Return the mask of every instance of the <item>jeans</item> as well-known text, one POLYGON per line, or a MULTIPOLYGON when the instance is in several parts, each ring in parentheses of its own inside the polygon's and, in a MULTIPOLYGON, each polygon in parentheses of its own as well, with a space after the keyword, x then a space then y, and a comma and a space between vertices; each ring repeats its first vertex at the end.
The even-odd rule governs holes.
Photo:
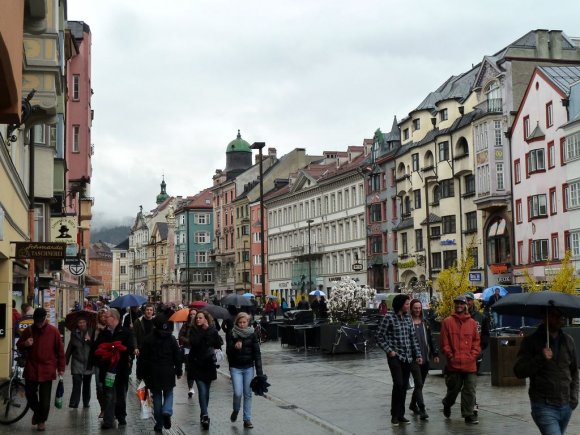
POLYGON ((559 435, 564 434, 572 414, 572 410, 569 404, 559 405, 552 405, 540 402, 531 402, 531 414, 542 435, 559 435))
POLYGON ((476 373, 448 372, 445 376, 445 381, 447 388, 447 393, 442 402, 444 406, 452 407, 459 393, 461 392, 461 413, 464 418, 467 417, 473 416, 476 402, 476 389, 477 377, 476 373))
POLYGON ((210 395, 210 390, 211 382, 205 382, 201 380, 197 379, 195 381, 197 386, 198 392, 198 397, 200 409, 200 416, 208 416, 208 407, 210 395))
POLYGON ((108 387, 104 386, 104 401, 105 405, 103 423, 108 426, 112 426, 115 418, 120 422, 125 421, 127 413, 126 412, 126 396, 128 387, 128 383, 126 381, 116 378, 113 387, 108 387))
POLYGON ((420 409, 424 409, 425 405, 422 391, 429 369, 428 363, 424 363, 422 366, 414 362, 411 368, 411 373, 413 377, 414 385, 414 389, 412 395, 411 402, 411 406, 418 405, 420 409))
POLYGON ((254 376, 254 367, 244 368, 240 368, 230 367, 230 371, 233 388, 233 410, 239 412, 243 394, 243 421, 251 421, 252 413, 252 392, 250 384, 254 376))
POLYGON ((153 412, 157 427, 161 427, 163 424, 163 416, 166 415, 171 416, 173 413, 173 387, 168 389, 153 389, 151 390, 153 402, 153 412))
POLYGON ((91 396, 91 381, 92 375, 73 374, 72 377, 73 381, 73 385, 71 395, 69 401, 69 406, 74 408, 78 407, 80 401, 81 395, 81 389, 82 393, 83 404, 85 407, 89 407, 91 396))
POLYGON ((387 357, 393 383, 391 402, 391 417, 400 419, 404 418, 405 410, 405 404, 407 388, 411 369, 411 363, 404 362, 400 360, 396 357, 387 357))
POLYGON ((34 413, 35 420, 39 423, 43 423, 47 420, 51 404, 51 399, 52 381, 40 382, 32 381, 27 379, 25 382, 25 395, 30 408, 34 413))

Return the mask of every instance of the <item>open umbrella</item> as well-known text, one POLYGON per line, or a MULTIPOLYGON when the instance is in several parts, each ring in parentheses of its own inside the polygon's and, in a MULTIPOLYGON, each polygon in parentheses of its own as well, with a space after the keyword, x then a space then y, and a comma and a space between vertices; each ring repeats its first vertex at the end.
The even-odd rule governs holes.
POLYGON ((147 302, 147 298, 143 296, 135 294, 126 294, 128 295, 121 296, 115 299, 110 305, 111 308, 118 308, 123 309, 121 308, 135 307, 140 306, 146 302, 147 302))
POLYGON ((227 309, 224 308, 216 305, 210 304, 206 306, 201 308, 202 311, 205 311, 212 315, 212 317, 219 319, 227 319, 231 317, 231 316, 227 309))
POLYGON ((170 316, 169 321, 176 322, 187 322, 189 317, 190 309, 188 308, 184 308, 177 311, 173 314, 170 316))
POLYGON ((220 301, 223 305, 246 306, 251 306, 253 305, 251 299, 239 294, 228 294, 220 301))
POLYGON ((375 299, 378 300, 388 300, 389 298, 389 294, 387 293, 378 293, 375 295, 375 299))
POLYGON ((242 296, 251 298, 256 296, 252 293, 244 293, 242 296))
POLYGON ((75 331, 79 319, 84 319, 87 321, 87 325, 89 329, 93 329, 96 327, 97 319, 97 312, 93 311, 85 310, 81 310, 77 311, 74 311, 68 314, 65 318, 65 327, 71 331, 75 331))
POLYGON ((495 290, 499 288, 501 298, 505 296, 509 293, 508 292, 504 287, 500 286, 493 286, 487 288, 483 290, 482 294, 482 298, 484 302, 488 302, 491 297, 495 294, 495 290))
POLYGON ((189 304, 189 308, 195 308, 197 309, 202 308, 208 305, 208 303, 204 301, 198 300, 200 301, 194 301, 189 304))
POLYGON ((309 293, 309 295, 314 296, 326 296, 325 292, 324 292, 320 290, 314 290, 309 293))
MULTIPOLYGON (((547 317, 547 308, 556 308, 566 317, 580 317, 580 297, 575 295, 560 292, 548 291, 541 291, 539 292, 530 292, 514 294, 508 294, 493 305, 491 309, 500 314, 535 317, 536 318, 542 318, 547 317)), ((549 331, 546 327, 548 338, 547 342, 549 343, 549 331)))

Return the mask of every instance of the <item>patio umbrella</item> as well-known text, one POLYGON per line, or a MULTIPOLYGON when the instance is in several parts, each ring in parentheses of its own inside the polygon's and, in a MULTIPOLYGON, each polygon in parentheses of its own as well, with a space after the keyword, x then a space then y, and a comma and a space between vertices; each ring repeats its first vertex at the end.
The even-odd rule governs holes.
POLYGON ((495 289, 499 289, 501 298, 509 294, 508 293, 508 292, 504 287, 500 286, 493 286, 487 288, 483 290, 482 294, 482 298, 484 302, 488 302, 491 297, 495 294, 495 289))
MULTIPOLYGON (((580 317, 580 297, 570 294, 560 292, 548 291, 541 291, 539 292, 530 292, 514 294, 508 294, 493 305, 491 308, 499 314, 526 316, 540 318, 547 317, 547 308, 556 308, 566 317, 580 317)), ((546 321, 547 343, 549 343, 549 332, 546 321)))
POLYGON ((184 308, 175 312, 169 319, 170 321, 175 322, 187 322, 189 317, 190 309, 188 308, 184 308))
POLYGON ((251 298, 256 296, 252 293, 244 293, 242 296, 251 298))
POLYGON ((251 299, 239 294, 229 294, 222 298, 221 302, 223 305, 246 306, 251 306, 253 305, 251 299))
POLYGON ((65 327, 71 331, 75 331, 79 319, 84 319, 87 321, 87 325, 89 329, 93 329, 96 327, 97 319, 97 312, 93 311, 85 310, 81 310, 77 311, 74 311, 68 314, 65 318, 65 327))
POLYGON ((206 306, 201 308, 202 311, 205 311, 212 315, 212 317, 219 319, 227 319, 231 317, 231 316, 227 309, 224 308, 216 305, 210 304, 206 306))
POLYGON ((111 308, 120 308, 120 309, 124 308, 141 306, 143 304, 147 301, 147 298, 143 296, 135 294, 126 294, 128 295, 121 296, 115 299, 110 305, 111 308))
POLYGON ((320 290, 314 290, 309 293, 309 295, 314 296, 326 296, 326 293, 320 290))
POLYGON ((208 305, 208 303, 200 300, 201 301, 194 301, 189 304, 189 308, 195 308, 197 309, 202 308, 208 305))

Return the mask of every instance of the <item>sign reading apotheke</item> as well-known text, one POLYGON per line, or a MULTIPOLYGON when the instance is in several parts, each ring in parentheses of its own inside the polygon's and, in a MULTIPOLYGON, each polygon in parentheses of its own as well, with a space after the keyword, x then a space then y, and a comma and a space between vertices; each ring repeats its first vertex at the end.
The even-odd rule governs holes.
POLYGON ((73 243, 77 244, 77 237, 78 229, 76 219, 75 217, 61 217, 57 218, 51 218, 50 239, 53 242, 61 242, 69 244, 73 243))

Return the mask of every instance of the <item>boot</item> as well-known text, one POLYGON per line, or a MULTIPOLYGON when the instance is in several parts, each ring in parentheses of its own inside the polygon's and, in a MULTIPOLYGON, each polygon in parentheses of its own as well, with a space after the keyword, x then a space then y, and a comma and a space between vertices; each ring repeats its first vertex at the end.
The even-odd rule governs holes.
POLYGON ((201 417, 201 425, 204 430, 208 430, 210 426, 210 418, 206 415, 205 415, 201 417))
POLYGON ((414 415, 418 415, 420 414, 420 410, 417 404, 413 402, 412 401, 408 409, 412 411, 414 415))
POLYGON ((424 404, 420 404, 419 407, 419 415, 421 420, 427 420, 429 417, 427 413, 426 412, 425 406, 424 404))

